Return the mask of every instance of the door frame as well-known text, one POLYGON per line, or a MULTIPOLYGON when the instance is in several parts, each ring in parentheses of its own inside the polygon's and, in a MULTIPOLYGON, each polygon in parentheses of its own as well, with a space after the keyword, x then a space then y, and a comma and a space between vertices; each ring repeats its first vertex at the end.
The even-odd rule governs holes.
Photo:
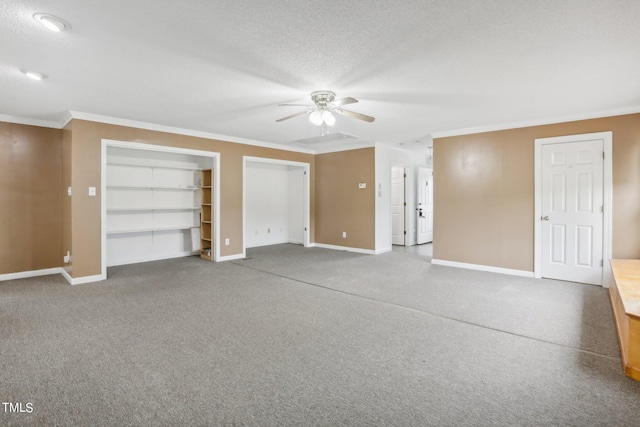
MULTIPOLYGON (((408 211, 407 206, 408 192, 407 178, 409 173, 409 169, 407 166, 399 164, 392 164, 390 170, 390 188, 394 187, 393 186, 393 169, 396 168, 402 169, 403 177, 403 188, 402 192, 403 204, 403 242, 402 246, 409 246, 407 240, 408 211)), ((390 219, 391 241, 393 247, 393 241, 393 195, 390 190, 390 219)))
POLYGON ((109 147, 119 147, 121 148, 188 155, 201 157, 209 159, 212 165, 214 177, 213 190, 214 218, 213 231, 215 238, 213 242, 214 257, 214 261, 221 261, 219 240, 220 232, 220 174, 221 154, 218 152, 198 150, 172 146, 157 145, 137 142, 102 139, 101 144, 100 196, 101 210, 101 278, 97 280, 105 280, 107 277, 107 160, 109 147))
POLYGON ((542 212, 542 146, 549 144, 567 143, 601 139, 604 147, 603 174, 603 272, 600 286, 609 287, 611 273, 610 260, 612 256, 612 189, 613 158, 612 153, 613 135, 612 131, 601 132, 553 137, 535 139, 534 168, 534 269, 534 277, 542 278, 542 228, 541 224, 542 212))
MULTIPOLYGON (((429 190, 431 193, 431 199, 432 205, 434 205, 433 194, 433 184, 434 176, 432 167, 418 166, 416 173, 416 202, 415 204, 417 209, 420 197, 420 174, 422 169, 427 170, 431 178, 431 186, 429 190)), ((423 244, 433 243, 433 234, 431 240, 423 243, 420 243, 419 238, 420 233, 419 228, 420 230, 419 224, 420 216, 416 213, 416 244, 423 244)), ((433 216, 432 218, 431 225, 433 229, 433 216)))
POLYGON ((261 157, 247 156, 243 156, 243 170, 242 193, 242 228, 243 232, 242 255, 246 258, 246 237, 247 233, 246 226, 246 175, 247 163, 265 163, 300 168, 304 171, 303 194, 303 220, 304 224, 303 239, 303 247, 310 247, 310 210, 310 164, 305 162, 301 162, 278 159, 261 157))

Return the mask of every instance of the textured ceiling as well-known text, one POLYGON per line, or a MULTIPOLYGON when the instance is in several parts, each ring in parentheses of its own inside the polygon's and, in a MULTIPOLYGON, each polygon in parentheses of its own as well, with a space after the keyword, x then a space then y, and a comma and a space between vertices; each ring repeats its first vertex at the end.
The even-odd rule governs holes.
POLYGON ((301 116, 276 124, 276 119, 302 110, 298 107, 276 106, 281 103, 308 103, 310 91, 332 89, 338 98, 350 96, 361 100, 348 108, 377 118, 372 124, 340 116, 331 131, 359 137, 361 142, 405 143, 404 147, 422 147, 431 133, 519 122, 584 116, 640 109, 640 0, 493 0, 343 1, 328 0, 230 1, 204 0, 178 1, 156 0, 65 1, 59 0, 17 1, 0 1, 0 114, 60 123, 70 110, 258 141, 301 147, 304 143, 292 141, 320 136, 320 129, 301 116), (73 29, 57 34, 47 31, 31 17, 38 12, 53 14, 69 22, 73 29), (32 69, 48 76, 44 81, 34 82, 21 73, 32 69))

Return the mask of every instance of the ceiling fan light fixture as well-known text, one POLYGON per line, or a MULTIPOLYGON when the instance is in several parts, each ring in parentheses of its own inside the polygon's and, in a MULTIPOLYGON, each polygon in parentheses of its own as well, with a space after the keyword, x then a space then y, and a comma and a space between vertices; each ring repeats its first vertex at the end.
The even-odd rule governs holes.
POLYGON ((48 29, 54 32, 61 32, 65 30, 70 29, 70 25, 66 22, 61 19, 51 15, 41 13, 33 14, 33 18, 40 23, 48 29))
POLYGON ((25 71, 24 74, 28 77, 34 80, 39 81, 44 79, 46 77, 42 74, 34 71, 25 71))
POLYGON ((330 111, 326 110, 322 112, 322 119, 328 126, 332 126, 335 124, 336 120, 335 116, 330 112, 330 111))
POLYGON ((359 102, 357 99, 350 97, 335 99, 335 93, 327 90, 316 91, 311 93, 311 99, 314 105, 300 104, 278 104, 278 106, 294 106, 307 107, 306 111, 302 111, 277 119, 276 122, 281 122, 308 113, 310 122, 317 126, 333 126, 336 122, 336 114, 360 120, 371 123, 376 119, 374 117, 348 110, 342 109, 342 106, 352 104, 359 102))
POLYGON ((321 126, 323 122, 323 113, 318 110, 315 110, 310 114, 309 119, 313 124, 317 126, 321 126))

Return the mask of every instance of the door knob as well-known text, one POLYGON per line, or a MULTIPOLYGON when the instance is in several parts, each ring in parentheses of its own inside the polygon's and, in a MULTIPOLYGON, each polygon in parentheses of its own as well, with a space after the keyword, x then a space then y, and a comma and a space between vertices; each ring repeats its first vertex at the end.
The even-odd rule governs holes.
POLYGON ((546 216, 542 217, 543 220, 548 221, 549 220, 549 216, 546 216))

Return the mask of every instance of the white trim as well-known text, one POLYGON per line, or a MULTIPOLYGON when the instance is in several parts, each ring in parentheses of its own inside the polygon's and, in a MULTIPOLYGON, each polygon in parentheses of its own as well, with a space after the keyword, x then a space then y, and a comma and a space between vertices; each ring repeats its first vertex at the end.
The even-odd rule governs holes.
POLYGON ((35 277, 57 274, 61 273, 61 268, 59 267, 54 268, 35 270, 19 272, 12 273, 0 274, 0 281, 4 281, 35 277))
POLYGON ((220 257, 221 247, 221 235, 220 237, 221 229, 220 207, 221 205, 220 201, 221 193, 220 189, 221 177, 221 153, 214 153, 216 154, 213 160, 213 172, 215 181, 213 191, 214 191, 213 198, 213 202, 215 205, 213 210, 214 220, 214 259, 217 263, 220 257))
MULTIPOLYGON (((106 176, 107 162, 107 147, 114 147, 183 154, 212 158, 213 168, 215 176, 213 188, 214 194, 214 234, 215 238, 213 242, 214 248, 214 260, 218 261, 220 257, 220 178, 221 153, 216 152, 191 149, 169 146, 164 146, 132 142, 102 139, 101 144, 101 247, 102 254, 101 259, 101 276, 107 277, 107 257, 106 196, 107 180, 106 176)), ((138 262, 144 262, 158 259, 146 259, 138 262)), ((188 256, 190 253, 181 256, 188 256)))
POLYGON ((236 254, 225 256, 220 257, 217 261, 221 262, 242 259, 246 258, 246 253, 239 253, 241 254, 236 254))
POLYGON ((284 143, 274 143, 213 133, 138 121, 77 111, 66 111, 62 119, 58 121, 52 121, 0 114, 0 122, 13 123, 58 129, 62 129, 73 119, 83 120, 102 123, 168 133, 210 139, 225 142, 235 143, 293 152, 303 153, 312 155, 344 151, 372 147, 376 143, 367 141, 353 142, 346 146, 333 147, 314 149, 315 148, 298 147, 284 143))
MULTIPOLYGON (((89 276, 77 277, 73 278, 68 282, 72 285, 83 285, 88 283, 99 282, 104 281, 102 280, 107 280, 107 277, 102 275, 103 274, 97 274, 94 276, 89 276)), ((69 280, 68 277, 67 280, 69 280)))
POLYGON ((67 281, 71 285, 77 285, 89 283, 106 280, 106 274, 95 275, 91 276, 86 276, 75 278, 71 277, 67 271, 63 268, 60 268, 60 273, 67 281))
POLYGON ((60 120, 59 124, 59 128, 61 129, 65 127, 73 118, 73 117, 69 111, 66 111, 62 120, 60 120))
POLYGON ((604 207, 603 224, 603 272, 600 286, 609 287, 611 273, 610 260, 612 256, 612 244, 613 216, 612 211, 613 203, 612 199, 613 187, 613 135, 612 131, 594 133, 571 135, 535 139, 534 168, 534 246, 534 275, 537 279, 542 277, 541 249, 542 229, 539 219, 542 215, 542 203, 541 199, 542 185, 542 175, 541 171, 542 163, 542 146, 548 144, 576 142, 603 139, 604 151, 603 174, 603 203, 604 207))
POLYGON ((338 152, 355 150, 364 148, 368 148, 375 147, 376 143, 367 141, 361 141, 359 142, 353 142, 346 145, 342 145, 338 147, 333 147, 319 148, 314 150, 312 154, 322 154, 338 152))
POLYGON ((101 275, 87 276, 76 278, 71 277, 67 271, 62 267, 56 267, 47 269, 27 271, 21 272, 4 274, 0 275, 0 281, 14 280, 17 279, 30 278, 48 275, 61 274, 66 279, 69 284, 74 285, 89 283, 99 281, 106 280, 106 275, 101 275))
POLYGON ((75 111, 70 111, 72 118, 76 119, 89 121, 148 130, 203 138, 255 146, 310 154, 315 154, 314 150, 295 147, 261 141, 235 137, 207 132, 193 130, 144 122, 106 116, 75 111))
POLYGON ((101 202, 100 212, 101 232, 101 275, 107 277, 107 202, 106 198, 107 192, 107 147, 111 145, 109 140, 101 139, 101 154, 100 158, 101 170, 100 188, 101 202))
POLYGON ((327 244, 319 243, 314 243, 309 245, 309 247, 317 247, 327 249, 337 250, 344 251, 359 253, 371 255, 375 255, 384 252, 389 252, 386 250, 379 252, 374 250, 358 248, 327 244))
POLYGON ((269 246, 285 244, 291 244, 302 245, 304 246, 303 242, 296 242, 288 240, 283 240, 281 241, 277 241, 261 243, 246 247, 246 249, 258 248, 259 247, 269 246))
POLYGON ((303 212, 304 224, 305 230, 303 236, 303 246, 308 247, 310 243, 310 212, 311 208, 310 203, 310 163, 269 158, 248 156, 243 156, 243 174, 242 197, 242 209, 243 253, 246 253, 246 192, 246 170, 248 162, 266 163, 271 164, 299 167, 305 171, 303 185, 304 189, 303 212))
MULTIPOLYGON (((407 234, 407 229, 409 225, 408 203, 408 182, 407 178, 410 173, 410 166, 403 163, 399 163, 391 162, 388 172, 389 174, 389 182, 391 183, 389 193, 390 197, 389 210, 389 219, 388 223, 390 236, 390 240, 393 246, 393 207, 392 203, 393 197, 392 191, 393 185, 393 168, 402 168, 403 174, 403 201, 404 205, 403 214, 403 229, 404 233, 402 246, 409 246, 408 241, 409 234, 407 234)), ((377 202, 379 197, 376 197, 377 202)))
POLYGON ((168 257, 163 255, 159 256, 141 257, 130 260, 112 263, 107 266, 109 267, 134 264, 148 262, 172 259, 185 257, 190 256, 199 255, 199 251, 183 251, 185 252, 175 253, 168 257))
POLYGON ((38 119, 8 115, 0 114, 0 121, 10 123, 26 125, 42 127, 50 128, 59 129, 65 125, 61 126, 61 122, 50 121, 38 119))
POLYGON ((66 279, 69 284, 73 284, 73 279, 69 273, 63 268, 60 268, 60 269, 59 273, 66 279))
POLYGON ((457 262, 437 259, 432 259, 430 263, 437 265, 442 265, 452 267, 497 273, 518 276, 522 277, 533 278, 534 274, 533 272, 520 270, 503 268, 483 265, 474 264, 457 262))
POLYGON ((546 118, 505 123, 499 124, 445 131, 435 132, 431 134, 432 138, 441 138, 481 133, 497 131, 527 127, 548 125, 562 123, 577 121, 594 119, 640 113, 640 105, 622 109, 610 110, 579 115, 564 116, 553 118, 546 118))

